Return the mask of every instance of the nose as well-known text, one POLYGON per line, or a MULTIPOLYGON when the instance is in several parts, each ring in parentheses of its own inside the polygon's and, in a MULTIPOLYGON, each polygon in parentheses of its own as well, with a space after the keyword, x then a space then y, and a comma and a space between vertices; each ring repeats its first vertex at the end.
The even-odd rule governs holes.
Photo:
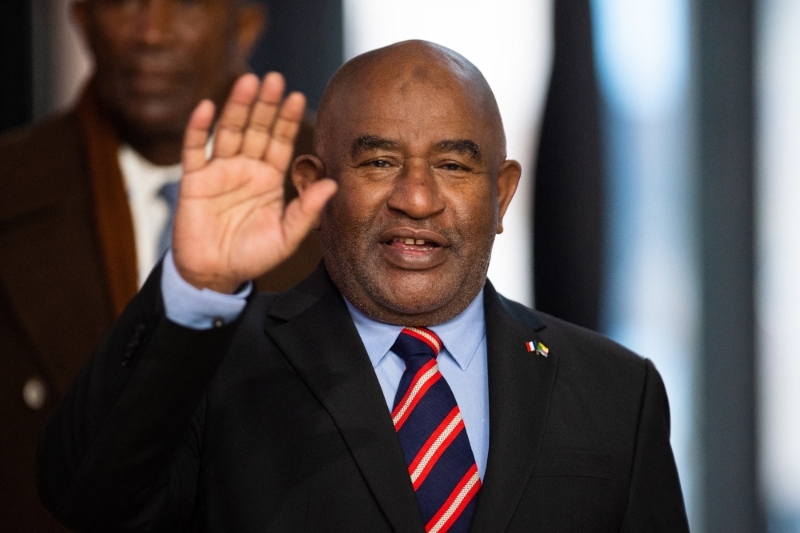
POLYGON ((423 219, 434 215, 444 210, 445 204, 440 195, 439 185, 427 161, 422 158, 410 158, 405 161, 403 168, 396 177, 393 189, 388 201, 388 205, 391 209, 403 212, 408 216, 415 219, 423 219))
POLYGON ((137 28, 137 34, 140 40, 146 44, 155 45, 162 44, 170 39, 172 32, 173 16, 173 12, 172 0, 145 0, 142 4, 139 14, 137 28))

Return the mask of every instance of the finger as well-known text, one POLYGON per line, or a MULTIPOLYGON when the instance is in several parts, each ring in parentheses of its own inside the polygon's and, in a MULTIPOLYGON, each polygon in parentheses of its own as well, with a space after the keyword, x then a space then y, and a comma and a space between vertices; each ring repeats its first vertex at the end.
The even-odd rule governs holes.
POLYGON ((185 174, 202 168, 206 163, 206 146, 209 136, 209 131, 213 122, 215 107, 213 103, 209 100, 203 100, 195 109, 190 117, 185 133, 182 154, 183 167, 185 174))
POLYGON ((273 126, 265 156, 265 161, 276 168, 282 173, 286 172, 291 162, 291 157, 294 150, 294 141, 299 130, 305 107, 305 97, 300 93, 294 92, 285 99, 273 126))
POLYGON ((244 129, 248 121, 251 106, 256 96, 259 86, 259 79, 254 74, 245 74, 236 81, 231 91, 217 124, 216 135, 214 142, 213 157, 229 157, 239 153, 242 143, 244 129))
POLYGON ((284 90, 285 84, 283 76, 276 72, 272 72, 265 75, 257 101, 253 106, 243 142, 242 153, 247 156, 259 159, 263 157, 270 137, 270 129, 277 113, 284 90))
POLYGON ((338 189, 337 183, 330 179, 322 179, 311 184, 302 191, 299 196, 290 202, 285 209, 283 219, 283 231, 285 241, 294 249, 313 227, 325 205, 338 189))

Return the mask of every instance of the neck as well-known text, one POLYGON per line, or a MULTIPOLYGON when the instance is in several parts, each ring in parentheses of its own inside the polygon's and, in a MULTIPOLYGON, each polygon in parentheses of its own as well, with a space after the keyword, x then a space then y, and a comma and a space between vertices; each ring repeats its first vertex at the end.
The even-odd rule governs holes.
POLYGON ((127 143, 146 159, 156 165, 164 166, 177 164, 181 162, 181 154, 183 142, 183 135, 170 132, 161 134, 147 135, 123 134, 121 137, 123 141, 127 143))

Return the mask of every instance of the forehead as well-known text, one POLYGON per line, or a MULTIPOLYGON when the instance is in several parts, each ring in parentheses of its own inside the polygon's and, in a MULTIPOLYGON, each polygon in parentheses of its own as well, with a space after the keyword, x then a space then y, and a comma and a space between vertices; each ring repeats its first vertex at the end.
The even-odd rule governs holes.
POLYGON ((390 64, 383 64, 352 83, 340 94, 340 105, 336 106, 336 122, 341 133, 348 138, 364 135, 377 135, 405 142, 421 142, 436 143, 448 139, 486 139, 494 133, 491 117, 491 109, 481 96, 470 90, 470 83, 435 64, 418 64, 397 70, 390 64))
POLYGON ((170 8, 164 13, 178 15, 186 13, 203 14, 209 14, 232 13, 250 1, 243 0, 155 0, 84 0, 90 8, 90 12, 100 13, 111 12, 130 15, 139 14, 152 7, 165 7, 170 8))

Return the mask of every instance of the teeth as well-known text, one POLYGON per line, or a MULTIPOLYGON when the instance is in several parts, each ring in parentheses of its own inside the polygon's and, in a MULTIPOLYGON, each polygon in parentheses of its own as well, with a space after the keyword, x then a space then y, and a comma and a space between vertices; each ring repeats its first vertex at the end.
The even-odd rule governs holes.
POLYGON ((422 245, 426 244, 426 241, 422 239, 404 238, 395 238, 394 241, 403 243, 407 245, 422 245))

